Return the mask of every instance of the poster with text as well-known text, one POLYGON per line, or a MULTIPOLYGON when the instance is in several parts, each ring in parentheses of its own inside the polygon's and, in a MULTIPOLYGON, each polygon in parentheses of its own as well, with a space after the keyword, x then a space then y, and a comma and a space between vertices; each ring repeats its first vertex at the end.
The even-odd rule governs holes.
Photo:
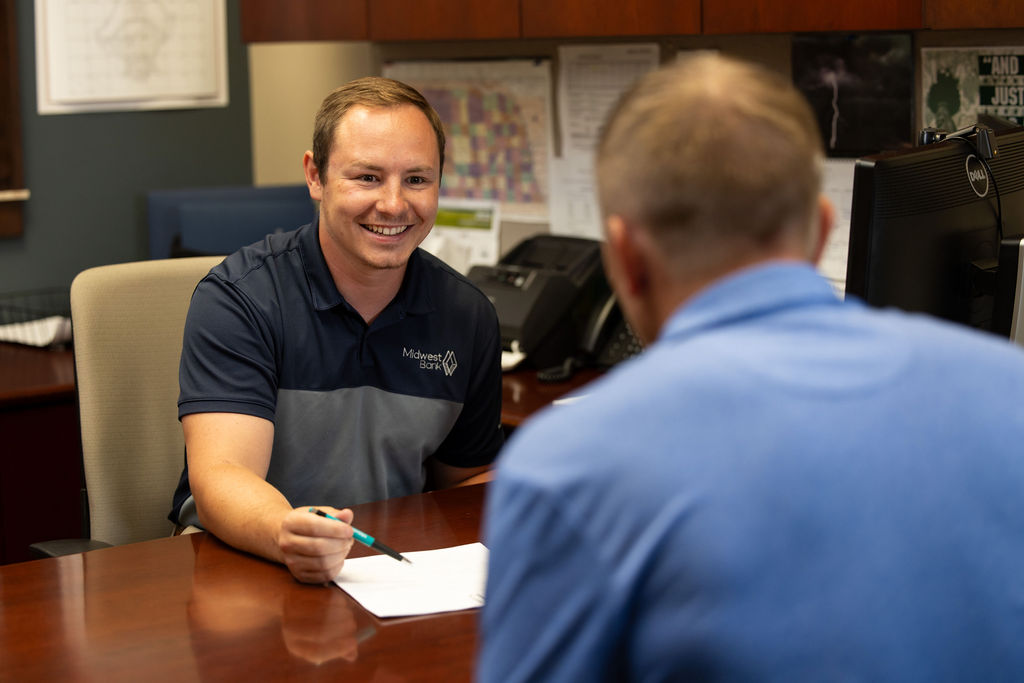
POLYGON ((965 47, 961 48, 923 48, 921 52, 921 78, 922 126, 951 132, 980 123, 996 128, 1015 124, 1024 125, 1024 47, 965 47))

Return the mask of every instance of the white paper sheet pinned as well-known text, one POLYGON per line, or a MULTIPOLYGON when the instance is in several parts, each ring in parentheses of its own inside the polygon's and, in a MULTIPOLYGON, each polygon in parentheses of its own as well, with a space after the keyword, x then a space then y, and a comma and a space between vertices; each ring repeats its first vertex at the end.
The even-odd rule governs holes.
POLYGON ((483 606, 487 570, 488 550, 481 542, 428 551, 402 552, 413 564, 398 562, 389 556, 377 555, 347 560, 334 582, 370 612, 379 617, 411 616, 475 608, 483 606))
POLYGON ((848 256, 854 173, 856 163, 856 159, 830 158, 824 161, 823 193, 831 200, 835 209, 835 221, 824 250, 817 265, 819 272, 830 281, 839 296, 844 296, 848 256))

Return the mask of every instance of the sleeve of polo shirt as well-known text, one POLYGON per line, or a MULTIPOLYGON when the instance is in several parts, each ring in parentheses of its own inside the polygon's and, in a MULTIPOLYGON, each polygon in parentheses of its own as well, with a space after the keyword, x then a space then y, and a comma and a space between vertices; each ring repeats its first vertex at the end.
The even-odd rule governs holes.
POLYGON ((476 467, 493 463, 503 444, 503 434, 501 427, 502 382, 500 329, 496 313, 490 303, 481 296, 482 304, 475 336, 479 342, 474 347, 474 355, 472 361, 472 375, 462 410, 451 431, 434 455, 440 462, 455 467, 476 467))
POLYGON ((277 378, 272 326, 265 316, 245 294, 212 273, 201 281, 193 295, 186 321, 179 375, 179 419, 187 414, 209 412, 230 412, 247 414, 273 420, 276 406, 277 378))

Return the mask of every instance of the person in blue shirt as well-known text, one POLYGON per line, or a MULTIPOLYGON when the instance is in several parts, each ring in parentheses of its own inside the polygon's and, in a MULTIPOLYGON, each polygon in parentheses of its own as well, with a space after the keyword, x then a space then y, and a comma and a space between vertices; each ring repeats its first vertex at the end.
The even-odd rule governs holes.
POLYGON ((306 182, 319 209, 316 221, 291 232, 274 234, 227 257, 196 287, 187 316, 180 371, 179 411, 188 455, 169 517, 179 525, 203 527, 235 547, 285 564, 298 580, 313 583, 328 582, 338 574, 353 542, 351 526, 308 513, 313 506, 352 522, 351 505, 477 481, 485 475, 502 444, 500 334, 495 308, 470 281, 418 247, 432 227, 437 211, 446 137, 439 116, 418 91, 395 80, 372 77, 350 82, 326 96, 315 118, 313 147, 303 158, 306 182))
POLYGON ((596 168, 605 235, 605 268, 625 314, 647 349, 584 389, 578 400, 551 407, 515 431, 500 458, 486 504, 484 536, 490 555, 477 675, 479 681, 905 681, 1024 681, 1024 352, 1004 339, 930 318, 841 301, 813 267, 833 221, 833 208, 820 195, 823 150, 813 112, 792 83, 765 68, 719 55, 701 55, 648 74, 613 108, 599 141, 596 168))

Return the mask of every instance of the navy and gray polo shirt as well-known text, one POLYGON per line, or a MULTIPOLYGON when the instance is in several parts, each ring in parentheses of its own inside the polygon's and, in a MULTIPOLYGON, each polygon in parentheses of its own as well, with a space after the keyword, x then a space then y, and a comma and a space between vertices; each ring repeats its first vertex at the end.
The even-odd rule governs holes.
MULTIPOLYGON (((324 504, 339 507, 421 492, 426 484, 426 462, 431 456, 450 466, 471 467, 492 463, 502 444, 500 424, 501 389, 500 334, 494 306, 473 284, 427 252, 418 249, 411 257, 398 295, 369 326, 337 291, 320 248, 316 221, 293 232, 272 235, 229 256, 197 285, 186 320, 180 371, 179 416, 205 412, 235 412, 261 417, 275 422, 275 435, 267 479, 295 506, 324 504)), ((170 518, 177 523, 199 525, 185 469, 176 492, 170 518)))

